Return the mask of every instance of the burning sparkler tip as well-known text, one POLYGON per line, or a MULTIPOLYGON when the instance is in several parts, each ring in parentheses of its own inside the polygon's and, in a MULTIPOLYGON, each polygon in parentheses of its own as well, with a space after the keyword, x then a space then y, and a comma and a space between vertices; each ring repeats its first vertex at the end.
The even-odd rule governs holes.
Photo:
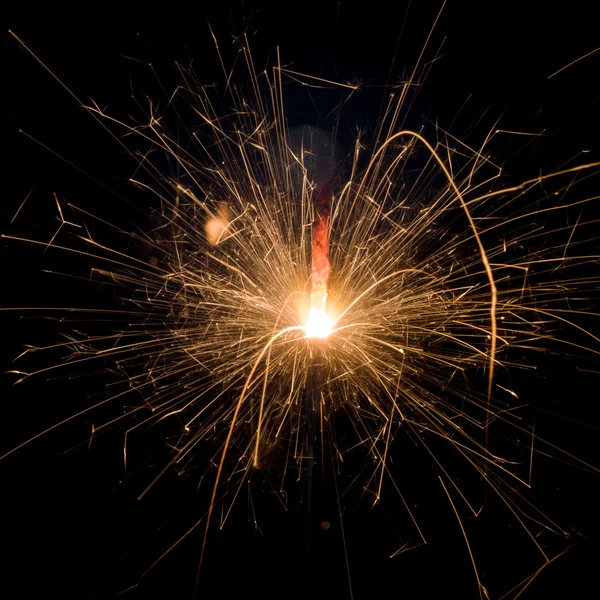
POLYGON ((331 333, 333 325, 333 320, 327 313, 325 309, 317 306, 311 306, 305 324, 305 332, 307 338, 326 339, 331 333))

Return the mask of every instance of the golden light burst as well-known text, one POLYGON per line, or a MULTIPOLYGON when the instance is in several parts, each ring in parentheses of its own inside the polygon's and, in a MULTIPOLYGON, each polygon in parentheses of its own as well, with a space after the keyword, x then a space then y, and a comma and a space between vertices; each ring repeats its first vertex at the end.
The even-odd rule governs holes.
POLYGON ((552 453, 596 474, 596 467, 565 454, 537 431, 508 380, 511 370, 529 369, 549 341, 562 345, 567 353, 599 354, 599 340, 579 319, 598 318, 591 305, 600 281, 597 259, 585 249, 595 237, 593 220, 568 223, 561 216, 597 202, 597 197, 578 192, 577 184, 599 174, 600 162, 579 162, 515 185, 503 186, 502 169, 493 161, 493 143, 506 133, 495 126, 475 143, 462 141, 437 127, 434 135, 402 128, 403 118, 419 80, 420 64, 408 79, 394 86, 371 142, 359 136, 339 169, 333 135, 306 130, 298 139, 286 125, 285 94, 287 83, 337 90, 345 98, 359 92, 359 86, 329 81, 291 70, 278 59, 269 71, 257 72, 246 38, 238 47, 245 65, 246 83, 236 87, 224 66, 225 91, 201 85, 194 72, 179 65, 181 84, 170 97, 170 110, 183 104, 194 119, 185 142, 171 132, 168 116, 147 101, 142 125, 117 120, 93 102, 85 106, 137 163, 132 183, 161 201, 151 229, 129 233, 56 196, 59 227, 47 240, 4 234, 2 238, 78 254, 90 262, 92 279, 116 289, 124 308, 104 316, 106 331, 96 334, 78 328, 52 347, 28 347, 19 363, 36 354, 34 368, 13 370, 21 380, 60 369, 87 369, 98 363, 119 376, 104 399, 67 420, 139 393, 144 400, 94 428, 94 435, 116 426, 126 429, 123 453, 126 470, 128 445, 139 430, 165 420, 173 421, 172 457, 140 495, 142 499, 169 469, 187 473, 203 455, 211 500, 202 516, 175 544, 200 527, 208 533, 219 507, 221 526, 243 486, 274 447, 285 456, 273 486, 284 500, 286 483, 304 470, 307 456, 305 395, 316 354, 324 365, 317 407, 324 451, 341 470, 345 454, 360 447, 371 467, 363 487, 377 505, 385 492, 391 494, 412 525, 392 555, 426 544, 426 537, 404 496, 403 483, 392 478, 389 460, 394 439, 404 435, 416 442, 438 468, 440 485, 455 512, 468 545, 480 597, 488 596, 455 503, 474 518, 483 508, 481 489, 504 505, 539 558, 538 568, 511 591, 515 598, 552 559, 539 537, 564 530, 526 498, 537 453, 552 453), (314 195, 322 182, 324 163, 337 168, 328 225, 330 274, 325 303, 311 304, 311 249, 315 219, 314 195), (351 444, 327 429, 336 414, 348 414, 353 428, 351 444), (65 351, 65 361, 48 366, 37 355, 54 347, 65 351), (112 239, 125 237, 144 249, 144 256, 122 250, 112 239), (460 473, 471 473, 482 483, 476 492, 462 482, 460 473), (165 154, 176 168, 166 173, 155 156, 165 154), (573 342, 568 330, 576 331, 586 342, 573 342), (222 97, 232 109, 222 114, 222 97))

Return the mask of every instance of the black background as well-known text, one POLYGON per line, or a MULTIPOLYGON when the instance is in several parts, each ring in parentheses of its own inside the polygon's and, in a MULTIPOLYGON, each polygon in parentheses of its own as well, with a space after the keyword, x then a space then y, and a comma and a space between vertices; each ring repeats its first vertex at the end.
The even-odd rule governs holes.
MULTIPOLYGON (((380 3, 323 2, 290 4, 163 5, 159 11, 103 7, 13 16, 9 26, 83 102, 91 98, 117 116, 127 117, 132 81, 137 93, 161 94, 157 82, 143 62, 151 62, 166 90, 178 83, 173 62, 192 63, 204 83, 222 81, 207 23, 213 28, 227 57, 232 57, 231 35, 242 33, 247 19, 256 66, 263 68, 280 45, 283 60, 296 70, 340 81, 360 81, 371 91, 357 99, 341 130, 342 143, 350 145, 354 127, 373 129, 386 83, 396 81, 413 67, 438 11, 434 3, 400 3, 393 9, 380 3)), ((137 461, 126 475, 122 465, 122 431, 96 438, 88 450, 86 442, 93 418, 75 419, 0 462, 2 488, 0 585, 6 598, 33 598, 41 593, 64 598, 107 598, 137 582, 144 569, 202 514, 207 498, 195 493, 197 480, 168 473, 157 489, 141 502, 134 500, 167 455, 160 426, 138 441, 137 461)), ((456 132, 481 131, 478 119, 485 112, 487 127, 502 115, 502 129, 546 131, 544 141, 524 146, 507 142, 506 157, 513 157, 506 181, 516 181, 558 168, 583 148, 597 161, 600 117, 599 54, 589 57, 549 81, 548 75, 599 45, 591 3, 570 3, 557 10, 542 2, 448 2, 424 56, 437 58, 409 115, 409 126, 439 121, 442 126, 453 123, 456 132)), ((30 231, 43 237, 54 227, 53 194, 117 219, 122 226, 142 225, 152 202, 128 183, 135 163, 72 98, 5 30, 3 34, 4 90, 2 232, 30 231), (8 222, 33 185, 34 191, 16 226, 8 222), (19 132, 20 128, 47 146, 51 153, 19 132)), ((323 497, 319 518, 331 520, 332 528, 316 537, 314 555, 316 576, 308 580, 304 564, 301 508, 284 513, 257 476, 251 484, 261 534, 255 533, 245 493, 225 530, 213 534, 203 572, 202 598, 233 598, 242 593, 264 597, 349 597, 335 509, 323 497)), ((396 452, 406 458, 407 497, 424 524, 430 545, 389 561, 388 522, 362 498, 347 515, 347 543, 355 598, 478 597, 462 536, 428 458, 416 447, 400 441, 396 452)), ((600 552, 599 479, 554 461, 539 459, 533 499, 570 533, 575 546, 537 579, 522 598, 585 597, 594 589, 600 552)), ((562 416, 539 416, 547 438, 598 466, 598 376, 576 372, 576 361, 542 359, 535 380, 520 380, 522 395, 562 416)), ((47 269, 86 275, 86 261, 52 252, 2 241, 2 306, 99 306, 105 293, 84 282, 43 273, 47 269)), ((103 386, 102 373, 79 378, 71 370, 69 380, 40 377, 13 387, 14 376, 1 376, 1 452, 80 410, 81 402, 103 386)), ((201 527, 123 598, 189 598, 192 594, 201 540, 201 527)), ((55 321, 17 311, 1 312, 3 341, 0 367, 6 372, 25 343, 53 343, 61 328, 55 321)), ((527 553, 521 538, 510 537, 514 522, 506 515, 497 520, 489 517, 471 531, 494 568, 527 553)), ((291 122, 330 126, 328 99, 315 94, 290 97, 287 108, 291 122)), ((494 598, 515 582, 499 568, 485 580, 494 598)))

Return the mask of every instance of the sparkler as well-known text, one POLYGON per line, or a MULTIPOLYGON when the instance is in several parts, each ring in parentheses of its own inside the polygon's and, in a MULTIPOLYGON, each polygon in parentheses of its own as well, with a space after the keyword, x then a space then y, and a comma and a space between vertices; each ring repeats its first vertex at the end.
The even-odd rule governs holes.
MULTIPOLYGON (((327 286, 331 267, 328 259, 329 243, 329 231, 328 231, 332 191, 329 183, 321 183, 314 193, 314 220, 312 228, 311 279, 310 307, 305 326, 306 337, 310 339, 325 339, 331 334, 332 322, 327 312, 327 286)), ((320 411, 321 392, 325 381, 323 367, 320 363, 321 357, 317 354, 308 368, 306 395, 307 451, 306 518, 305 527, 307 540, 306 547, 309 576, 311 572, 311 561, 310 534, 312 526, 311 519, 314 451, 318 432, 318 415, 320 411)))
MULTIPOLYGON (((394 438, 404 434, 419 443, 440 471, 440 483, 453 508, 459 497, 472 515, 479 514, 481 496, 462 487, 456 474, 468 468, 511 513, 545 566, 552 560, 537 535, 563 531, 520 493, 530 484, 534 447, 548 452, 551 445, 520 418, 518 396, 506 385, 501 372, 518 366, 519 354, 537 351, 551 335, 550 323, 578 329, 596 354, 598 339, 576 319, 590 310, 576 299, 599 283, 597 271, 577 271, 595 259, 576 250, 587 223, 555 228, 557 244, 541 249, 548 234, 537 225, 540 219, 595 200, 588 197, 556 203, 557 194, 572 190, 575 179, 598 173, 600 163, 578 164, 507 188, 497 184, 500 172, 487 153, 496 133, 492 131, 476 150, 444 133, 433 139, 398 126, 414 78, 397 90, 386 107, 370 153, 359 138, 349 159, 348 175, 334 183, 317 178, 308 166, 319 149, 291 143, 285 120, 283 80, 339 88, 353 95, 357 86, 333 83, 291 71, 278 61, 271 74, 257 74, 247 44, 241 46, 252 90, 229 89, 235 110, 226 120, 217 112, 211 89, 200 86, 191 70, 179 69, 184 83, 173 98, 191 106, 198 123, 188 147, 179 142, 150 104, 144 128, 115 120, 94 104, 86 108, 107 127, 138 136, 139 150, 125 145, 140 167, 132 182, 161 200, 156 229, 130 236, 149 251, 143 258, 118 250, 91 226, 112 227, 88 211, 55 198, 61 227, 49 240, 25 239, 28 243, 79 253, 93 261, 92 276, 117 287, 128 306, 115 314, 114 334, 72 334, 59 346, 70 353, 63 364, 17 372, 21 379, 59 368, 72 368, 109 360, 124 383, 99 404, 117 403, 132 390, 143 395, 145 402, 95 428, 94 435, 138 417, 126 430, 124 466, 131 437, 145 426, 167 419, 184 423, 173 445, 173 456, 141 495, 141 500, 168 469, 190 469, 197 452, 210 457, 210 501, 205 513, 176 543, 201 527, 205 531, 200 563, 218 506, 222 525, 245 482, 261 466, 271 447, 281 447, 287 457, 276 487, 282 494, 294 465, 311 477, 318 430, 337 468, 356 444, 373 466, 365 485, 377 505, 388 486, 406 512, 414 535, 405 535, 395 555, 427 542, 389 466, 394 438), (338 439, 328 425, 340 410, 352 417, 352 443, 338 439), (159 149, 175 161, 180 175, 174 178, 154 167, 150 152, 159 149), (469 382, 480 369, 487 372, 484 392, 469 382), (493 431, 500 431, 507 444, 491 444, 493 431), (439 451, 440 443, 457 458, 449 463, 439 451), (416 159, 424 163, 415 176, 410 169, 416 159), (514 455, 527 446, 526 460, 514 455), (542 191, 540 183, 554 187, 551 193, 542 191)), ((480 595, 487 594, 473 560, 480 595)), ((569 456, 572 461, 591 472, 597 469, 569 456)), ((574 347, 568 336, 557 340, 574 347)), ((28 348, 27 356, 44 349, 28 348)))
POLYGON ((310 309, 305 326, 307 337, 327 338, 331 330, 331 323, 326 311, 327 291, 327 286, 330 270, 330 266, 328 258, 329 244, 329 237, 328 226, 331 202, 331 191, 329 185, 324 185, 317 191, 315 199, 315 219, 313 225, 312 260, 312 287, 310 297, 310 309))

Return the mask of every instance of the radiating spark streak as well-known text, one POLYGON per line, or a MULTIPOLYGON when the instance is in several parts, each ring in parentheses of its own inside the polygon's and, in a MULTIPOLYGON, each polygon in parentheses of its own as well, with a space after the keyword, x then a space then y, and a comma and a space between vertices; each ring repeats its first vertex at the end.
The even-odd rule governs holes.
MULTIPOLYGON (((467 201, 466 206, 484 201, 496 196, 513 193, 517 191, 523 190, 539 184, 543 181, 562 176, 566 174, 592 169, 600 166, 600 161, 577 166, 567 169, 546 174, 539 177, 527 180, 515 186, 500 189, 477 197, 467 201)), ((550 209, 541 209, 544 210, 552 210, 550 209)))
POLYGON ((477 511, 474 507, 451 476, 450 475, 447 470, 436 456, 431 450, 427 444, 424 444, 424 447, 430 456, 438 466, 446 477, 448 481, 459 495, 471 512, 474 517, 478 517, 483 509, 483 504, 477 511))
POLYGON ((411 272, 418 272, 428 276, 432 276, 428 274, 416 269, 401 269, 390 274, 377 281, 370 286, 365 290, 350 303, 346 308, 335 320, 333 326, 335 326, 346 314, 349 311, 365 296, 371 292, 374 289, 384 283, 388 280, 399 275, 411 272))
POLYGON ((546 562, 549 558, 536 539, 532 534, 523 521, 523 520, 519 514, 516 506, 512 499, 508 497, 506 493, 502 492, 489 476, 487 470, 481 473, 486 479, 488 485, 495 491, 499 498, 503 500, 505 505, 513 515, 524 531, 536 547, 546 562))
POLYGON ((296 331, 302 332, 305 329, 301 326, 292 326, 281 330, 271 337, 269 341, 262 350, 258 356, 247 378, 234 411, 222 452, 217 472, 210 503, 206 519, 206 526, 200 556, 198 570, 196 580, 196 590, 199 583, 200 568, 202 564, 212 514, 222 471, 225 460, 231 439, 237 420, 238 415, 255 372, 260 362, 265 354, 277 339, 283 335, 296 331))
POLYGON ((532 477, 533 463, 534 446, 535 436, 535 419, 533 422, 531 436, 531 447, 530 451, 529 470, 529 476, 528 478, 529 486, 531 486, 532 477))
POLYGON ((566 255, 578 225, 579 225, 582 215, 582 211, 579 215, 575 224, 572 228, 569 238, 564 246, 563 259, 566 259, 566 255))
POLYGON ((63 225, 69 225, 78 228, 82 227, 81 226, 70 222, 65 220, 60 205, 58 198, 55 193, 54 196, 59 213, 60 217, 60 223, 59 227, 58 227, 50 240, 46 245, 46 250, 53 245, 54 240, 58 235, 62 229, 63 225))
MULTIPOLYGON (((265 360, 266 366, 263 379, 263 384, 258 419, 256 433, 256 440, 254 456, 254 467, 256 468, 259 462, 258 458, 262 424, 265 400, 267 389, 269 370, 272 346, 272 344, 269 344, 266 361, 265 360)), ((287 302, 283 304, 273 328, 272 339, 276 334, 283 311, 287 304, 287 302)))
POLYGON ((466 532, 457 510, 451 496, 446 487, 441 476, 438 477, 438 478, 444 490, 454 512, 464 538, 470 558, 477 583, 479 595, 482 599, 484 594, 486 598, 489 598, 487 591, 481 582, 476 564, 466 532))
POLYGON ((546 562, 538 569, 524 580, 515 586, 511 589, 505 594, 498 599, 503 600, 506 598, 516 590, 521 587, 521 588, 517 595, 513 597, 513 600, 517 600, 525 591, 529 586, 537 577, 542 571, 555 561, 561 557, 573 547, 573 544, 551 559, 546 562))
POLYGON ((347 550, 346 537, 343 520, 343 514, 341 506, 341 497, 339 492, 333 455, 331 455, 333 479, 335 488, 335 494, 337 503, 342 539, 342 543, 344 551, 345 564, 350 596, 351 600, 353 599, 353 592, 349 558, 347 550))
POLYGON ((401 365, 395 392, 392 398, 393 406, 387 424, 387 436, 384 453, 381 462, 381 471, 378 489, 376 497, 376 501, 380 500, 384 473, 387 460, 387 455, 391 439, 391 434, 394 412, 398 412, 400 416, 401 422, 404 421, 404 417, 398 407, 396 400, 397 399, 400 382, 402 375, 402 369, 404 365, 404 360, 401 365))
MULTIPOLYGON (((0 461, 6 458, 37 439, 73 420, 83 415, 91 412, 102 406, 114 401, 115 397, 111 397, 84 409, 75 414, 72 415, 53 425, 33 436, 7 452, 0 456, 0 461)), ((124 392, 121 396, 128 392, 124 392)))
MULTIPOLYGON (((71 306, 63 307, 32 306, 30 307, 0 307, 0 311, 5 311, 10 312, 14 311, 35 312, 44 312, 49 311, 64 312, 101 314, 124 315, 137 315, 138 313, 134 311, 116 310, 96 308, 91 309, 80 307, 82 308, 75 308, 71 306)), ((15 238, 20 241, 24 241, 24 238, 15 238)), ((55 347, 52 345, 47 347, 50 348, 55 347)))
MULTIPOLYGON (((38 63, 72 98, 76 100, 79 105, 85 107, 85 105, 73 91, 47 66, 24 42, 21 38, 16 35, 12 30, 8 30, 8 32, 38 63)), ((103 120, 96 115, 93 110, 88 109, 88 112, 105 131, 128 153, 130 152, 126 145, 116 136, 112 133, 103 120)), ((76 170, 81 171, 78 167, 72 165, 76 170)), ((48 150, 55 154, 49 147, 48 150)))
MULTIPOLYGON (((106 262, 125 267, 136 269, 143 272, 150 273, 147 264, 142 261, 138 261, 143 267, 124 263, 115 259, 111 259, 80 250, 76 250, 68 247, 53 244, 51 248, 58 250, 62 250, 95 259, 100 259, 106 262)), ((5 239, 28 243, 43 246, 47 246, 47 243, 44 242, 26 238, 4 234, 0 234, 0 239, 5 239)), ((91 239, 80 236, 81 239, 97 247, 119 255, 120 253, 107 247, 105 247, 91 239)), ((138 260, 132 257, 126 256, 127 260, 138 260)))
POLYGON ((35 184, 27 194, 10 221, 10 224, 14 224, 13 223, 17 217, 23 207, 29 198, 35 188, 35 184))
POLYGON ((496 134, 502 134, 500 133, 509 134, 515 136, 536 137, 540 137, 544 135, 543 131, 541 132, 535 133, 516 131, 500 129, 497 129, 493 132, 496 134))
POLYGON ((578 62, 592 55, 600 50, 600 47, 597 48, 578 58, 572 61, 563 67, 548 76, 548 79, 550 79, 578 62))
MULTIPOLYGON (((565 318, 559 316, 558 313, 563 312, 572 313, 568 311, 557 309, 550 311, 546 311, 540 308, 521 307, 527 311, 534 312, 537 314, 546 315, 554 319, 554 318, 576 329, 587 336, 591 337, 595 342, 600 342, 600 337, 597 337, 588 330, 565 318)), ((567 342, 563 340, 562 342, 577 347, 584 348, 584 346, 567 342)), ((593 352, 600 354, 600 350, 598 351, 593 350, 593 352)), ((587 313, 590 314, 594 314, 596 317, 596 313, 587 313)), ((585 350, 589 350, 587 346, 585 350)))
MULTIPOLYGON (((408 503, 401 492, 394 478, 389 478, 404 507, 411 520, 413 525, 417 531, 422 541, 411 548, 417 548, 421 546, 427 545, 427 541, 419 525, 417 520, 414 516, 412 511, 408 503)), ((407 545, 403 545, 404 550, 400 550, 393 553, 389 558, 393 558, 402 552, 407 551, 406 546, 407 545)))
MULTIPOLYGON (((130 352, 133 349, 137 350, 142 348, 144 346, 151 346, 155 343, 154 339, 146 342, 139 342, 135 344, 113 347, 103 350, 95 350, 93 355, 70 361, 68 365, 78 364, 89 362, 102 355, 107 354, 113 356, 130 352)), ((56 364, 28 373, 23 373, 19 371, 8 371, 8 373, 16 373, 23 374, 29 377, 53 371, 66 366, 68 364, 56 364)), ((58 347, 61 345, 55 345, 42 348, 43 350, 58 347)), ((73 345, 73 340, 63 345, 73 345)), ((119 339, 124 336, 113 336, 114 338, 119 339)), ((174 335, 171 339, 177 339, 174 335)), ((103 341, 108 338, 102 337, 103 341)), ((169 340, 167 336, 164 340, 169 340)))
MULTIPOLYGON (((172 458, 154 478, 146 488, 138 495, 137 499, 141 501, 152 488, 164 475, 171 467, 181 461, 200 441, 200 437, 193 437, 183 448, 179 449, 177 454, 172 458)), ((207 404, 194 418, 195 419, 201 417, 203 413, 207 411, 220 400, 227 390, 224 390, 221 394, 217 394, 214 399, 207 404)), ((192 423, 190 422, 186 424, 187 428, 192 423)), ((150 421, 151 417, 145 421, 150 421)))
POLYGON ((489 282, 491 295, 490 306, 491 334, 491 341, 489 365, 488 370, 488 404, 491 397, 497 341, 497 323, 496 318, 497 290, 487 254, 470 212, 460 191, 453 179, 448 169, 435 150, 428 141, 419 134, 411 131, 405 130, 397 133, 389 137, 379 149, 375 152, 371 161, 361 181, 360 187, 362 187, 369 173, 371 165, 376 161, 379 154, 383 152, 392 141, 400 137, 412 137, 420 141, 429 151, 446 177, 450 186, 454 191, 457 198, 464 210, 477 243, 489 282))
POLYGON ((360 86, 351 84, 334 81, 319 77, 306 74, 291 70, 287 68, 279 67, 279 71, 288 75, 293 75, 299 78, 297 79, 301 84, 301 79, 306 79, 323 83, 329 84, 338 88, 346 88, 354 91, 358 90, 360 86))
MULTIPOLYGON (((486 160, 483 156, 483 150, 488 144, 493 134, 492 132, 498 124, 501 118, 498 119, 490 129, 489 128, 488 134, 481 145, 480 149, 475 153, 475 159, 471 168, 468 178, 467 189, 471 188, 472 181, 476 171, 483 161, 484 163, 486 160)), ((448 164, 452 166, 452 163, 449 156, 448 164)))
POLYGON ((70 167, 82 174, 95 183, 113 195, 124 201, 126 200, 123 198, 112 189, 93 176, 86 170, 82 169, 48 146, 25 131, 20 129, 19 132, 20 133, 62 161, 70 167))

